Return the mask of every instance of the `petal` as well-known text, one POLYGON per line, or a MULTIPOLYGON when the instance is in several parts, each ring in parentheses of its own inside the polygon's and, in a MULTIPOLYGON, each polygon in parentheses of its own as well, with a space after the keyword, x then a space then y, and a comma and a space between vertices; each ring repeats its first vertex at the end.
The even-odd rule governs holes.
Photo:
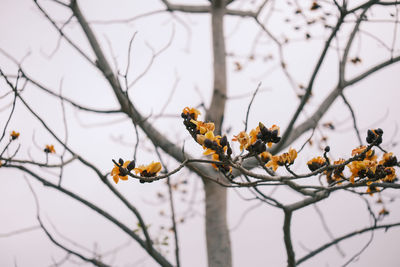
POLYGON ((162 166, 160 162, 152 162, 152 163, 148 165, 147 170, 148 173, 156 174, 161 170, 162 166))
POLYGON ((114 175, 113 178, 114 182, 117 184, 119 180, 119 176, 118 175, 114 175))
POLYGON ((217 154, 213 154, 212 157, 213 160, 218 161, 219 161, 219 155, 217 154))
POLYGON ((206 138, 204 135, 199 135, 199 133, 196 137, 197 142, 202 145, 203 145, 206 138))
POLYGON ((124 168, 128 168, 127 167, 131 161, 125 161, 123 165, 124 168))
POLYGON ((207 148, 207 150, 203 152, 203 155, 211 155, 215 153, 215 151, 211 149, 207 148))
POLYGON ((141 165, 136 168, 134 168, 134 170, 136 174, 141 173, 147 168, 143 165, 141 165))
POLYGON ((212 140, 214 140, 214 135, 212 131, 208 131, 205 135, 206 138, 212 140))
POLYGON ((114 165, 116 166, 112 169, 111 174, 112 176, 117 175, 119 174, 119 170, 118 166, 114 165))
POLYGON ((203 134, 207 132, 207 129, 205 127, 201 126, 199 127, 200 133, 201 134, 203 134))

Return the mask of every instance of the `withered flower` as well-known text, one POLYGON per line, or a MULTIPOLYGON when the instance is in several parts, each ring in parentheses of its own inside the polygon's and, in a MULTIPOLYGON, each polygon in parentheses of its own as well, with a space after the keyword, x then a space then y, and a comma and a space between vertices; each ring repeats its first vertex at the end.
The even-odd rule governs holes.
POLYGON ((326 164, 326 162, 325 158, 324 158, 320 156, 313 158, 307 162, 307 165, 308 167, 312 172, 322 167, 326 164))

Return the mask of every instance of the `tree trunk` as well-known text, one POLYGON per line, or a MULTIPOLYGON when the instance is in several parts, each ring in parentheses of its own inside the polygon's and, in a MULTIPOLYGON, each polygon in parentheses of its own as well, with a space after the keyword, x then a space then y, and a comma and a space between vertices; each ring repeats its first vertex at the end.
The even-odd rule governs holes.
POLYGON ((226 215, 227 215, 227 189, 212 181, 204 180, 204 184, 206 204, 206 236, 207 242, 208 264, 209 267, 229 267, 232 265, 231 256, 231 247, 226 215))
MULTIPOLYGON (((231 267, 232 263, 231 256, 231 246, 229 232, 227 222, 227 189, 214 182, 204 180, 206 218, 205 222, 208 259, 208 267, 231 267)), ((224 114, 227 88, 226 74, 225 49, 223 22, 225 11, 225 0, 214 0, 212 3, 212 39, 214 62, 214 89, 211 104, 206 115, 206 120, 215 122, 215 134, 221 134, 221 128, 224 114)))

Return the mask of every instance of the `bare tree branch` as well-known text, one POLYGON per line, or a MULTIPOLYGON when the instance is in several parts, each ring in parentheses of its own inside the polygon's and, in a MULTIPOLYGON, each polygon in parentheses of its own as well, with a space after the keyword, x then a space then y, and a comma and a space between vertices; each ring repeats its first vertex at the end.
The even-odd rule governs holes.
POLYGON ((380 225, 376 226, 368 227, 350 233, 342 236, 314 250, 308 254, 302 257, 296 261, 296 265, 298 265, 309 259, 317 254, 334 245, 340 242, 356 235, 371 231, 374 231, 380 229, 385 229, 385 231, 393 227, 400 226, 400 223, 394 223, 392 224, 380 225))

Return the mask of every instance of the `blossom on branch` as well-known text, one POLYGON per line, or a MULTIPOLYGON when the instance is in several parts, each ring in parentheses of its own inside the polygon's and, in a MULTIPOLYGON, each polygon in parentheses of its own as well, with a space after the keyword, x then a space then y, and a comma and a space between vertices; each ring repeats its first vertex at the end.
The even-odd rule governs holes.
POLYGON ((134 170, 136 174, 140 174, 141 177, 152 177, 157 175, 160 171, 162 168, 162 166, 160 162, 156 162, 152 161, 149 165, 141 165, 136 168, 134 168, 134 170))
POLYGON ((188 116, 192 119, 197 120, 199 114, 200 116, 201 112, 194 108, 185 107, 182 112, 182 117, 187 116, 188 116))
POLYGON ((236 141, 240 143, 240 149, 241 151, 248 148, 247 147, 250 145, 250 138, 248 134, 244 131, 243 131, 238 134, 233 136, 232 141, 236 141))
POLYGON ((328 184, 332 184, 333 182, 338 181, 338 185, 340 183, 339 181, 343 179, 344 175, 343 174, 344 168, 345 170, 345 165, 342 164, 346 163, 344 159, 340 159, 333 162, 334 165, 340 165, 342 166, 333 167, 335 168, 327 170, 324 172, 326 175, 328 184), (333 173, 333 177, 332 175, 333 173))
POLYGON ((191 121, 195 126, 196 124, 196 129, 201 133, 199 134, 204 134, 211 131, 211 132, 214 131, 215 127, 214 123, 210 122, 206 123, 201 121, 197 121, 192 119, 191 121))
POLYGON ((271 168, 275 171, 277 170, 279 166, 281 166, 290 165, 294 163, 294 161, 297 157, 297 152, 295 149, 291 148, 290 148, 288 152, 284 153, 281 155, 276 156, 272 156, 271 160, 266 164, 266 167, 271 168))
MULTIPOLYGON (((364 154, 366 155, 362 157, 361 160, 363 160, 365 159, 373 161, 377 159, 377 157, 374 150, 370 149, 364 154)), ((352 156, 359 155, 363 154, 367 149, 367 147, 365 146, 360 146, 354 149, 353 149, 351 154, 352 156)))
POLYGON ((15 140, 19 137, 20 133, 18 132, 16 132, 13 130, 10 135, 11 139, 11 140, 15 140))
POLYGON ((262 162, 264 163, 268 163, 272 158, 273 157, 272 154, 266 151, 263 152, 259 154, 259 155, 261 159, 262 162))
POLYGON ((383 130, 379 128, 377 129, 369 130, 367 131, 367 135, 366 140, 368 144, 372 144, 374 141, 376 145, 378 145, 382 143, 382 140, 383 130))
POLYGON ((44 151, 46 153, 52 153, 52 154, 56 153, 54 146, 55 145, 46 145, 44 151))
POLYGON ((128 174, 130 170, 129 171, 128 167, 130 168, 132 164, 131 165, 131 161, 124 161, 120 159, 119 161, 121 165, 122 166, 117 166, 119 165, 115 164, 113 170, 112 168, 111 174, 113 177, 114 182, 117 183, 119 182, 119 179, 124 180, 128 180, 128 174))
POLYGON ((278 143, 281 139, 279 135, 280 128, 276 125, 272 125, 272 128, 266 128, 260 121, 259 124, 256 128, 253 128, 248 135, 245 131, 240 132, 238 135, 234 135, 232 141, 236 141, 240 143, 240 150, 246 149, 250 152, 253 152, 258 154, 263 152, 266 150, 266 146, 271 147, 273 143, 278 143))
POLYGON ((392 167, 396 165, 397 163, 397 159, 395 155, 394 157, 392 152, 389 153, 384 153, 380 162, 379 160, 379 164, 384 166, 387 167, 392 167))
POLYGON ((326 164, 326 159, 320 156, 317 157, 312 159, 307 162, 307 164, 308 168, 312 171, 314 171, 322 167, 326 164))
MULTIPOLYGON (((213 122, 204 122, 197 119, 200 112, 193 108, 185 107, 181 115, 184 120, 183 122, 189 132, 198 144, 202 145, 204 150, 203 155, 210 155, 214 161, 226 161, 230 156, 232 152, 228 141, 226 136, 214 135, 215 126, 213 122)), ((226 173, 231 171, 231 167, 227 165, 223 164, 216 164, 212 163, 212 165, 215 169, 220 170, 226 173)))

